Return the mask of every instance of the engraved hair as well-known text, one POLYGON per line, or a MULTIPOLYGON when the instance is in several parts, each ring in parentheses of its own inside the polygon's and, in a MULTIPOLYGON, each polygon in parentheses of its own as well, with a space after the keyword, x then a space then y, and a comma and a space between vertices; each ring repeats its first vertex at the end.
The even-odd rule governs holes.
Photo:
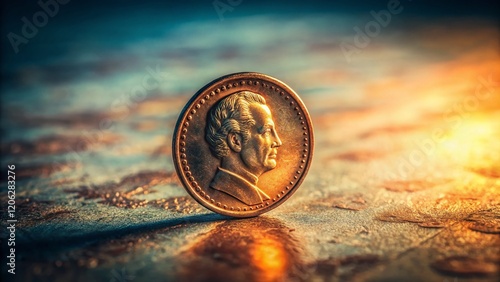
POLYGON ((251 126, 255 125, 255 121, 250 113, 249 106, 252 103, 257 103, 262 105, 266 105, 266 101, 261 95, 248 91, 243 91, 230 95, 222 100, 209 111, 206 129, 206 139, 213 154, 219 158, 225 157, 229 155, 229 147, 227 143, 227 137, 229 133, 235 133, 241 135, 243 144, 247 141, 250 135, 249 130, 251 126))

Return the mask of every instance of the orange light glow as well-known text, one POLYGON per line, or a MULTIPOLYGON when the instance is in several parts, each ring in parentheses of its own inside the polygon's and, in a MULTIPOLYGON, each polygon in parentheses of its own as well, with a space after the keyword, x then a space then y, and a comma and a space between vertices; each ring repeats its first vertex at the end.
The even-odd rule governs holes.
POLYGON ((284 248, 281 243, 273 239, 264 237, 265 238, 259 238, 251 250, 251 259, 253 263, 257 268, 261 270, 259 274, 262 275, 259 279, 261 281, 276 281, 282 278, 288 267, 288 260, 284 248))
POLYGON ((465 120, 447 135, 441 146, 442 153, 448 156, 459 164, 468 166, 475 165, 485 165, 485 162, 489 162, 492 161, 492 151, 496 138, 498 135, 492 122, 481 118, 476 117, 465 120))

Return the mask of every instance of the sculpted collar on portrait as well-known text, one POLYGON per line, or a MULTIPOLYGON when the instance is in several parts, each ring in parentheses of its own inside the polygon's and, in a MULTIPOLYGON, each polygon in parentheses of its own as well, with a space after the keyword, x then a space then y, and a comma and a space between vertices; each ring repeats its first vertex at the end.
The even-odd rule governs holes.
POLYGON ((210 182, 210 187, 217 190, 225 193, 235 198, 248 205, 254 205, 261 204, 265 200, 269 200, 270 198, 267 194, 258 188, 256 184, 258 179, 255 175, 248 174, 246 178, 227 170, 219 167, 215 176, 211 183, 210 182))

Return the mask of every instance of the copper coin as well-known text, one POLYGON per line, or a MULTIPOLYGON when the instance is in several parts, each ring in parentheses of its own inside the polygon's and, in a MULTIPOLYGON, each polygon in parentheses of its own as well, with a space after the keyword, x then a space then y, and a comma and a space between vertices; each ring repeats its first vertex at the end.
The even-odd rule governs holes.
POLYGON ((232 74, 216 79, 205 86, 194 95, 181 112, 174 131, 172 155, 177 173, 186 190, 194 199, 207 208, 220 214, 236 217, 251 217, 267 212, 285 202, 298 188, 306 176, 312 160, 314 143, 312 123, 308 112, 304 104, 296 93, 284 83, 270 76, 258 73, 246 72, 232 74))

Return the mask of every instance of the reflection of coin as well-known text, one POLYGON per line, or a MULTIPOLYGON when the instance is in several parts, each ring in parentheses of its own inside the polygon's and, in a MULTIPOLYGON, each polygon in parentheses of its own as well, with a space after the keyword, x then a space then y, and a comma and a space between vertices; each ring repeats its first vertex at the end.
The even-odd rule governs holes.
POLYGON ((276 219, 264 216, 246 220, 227 220, 217 225, 189 241, 188 245, 175 258, 176 265, 175 280, 184 281, 199 281, 202 276, 204 281, 227 281, 229 276, 231 281, 301 281, 306 279, 309 270, 302 258, 304 247, 294 236, 294 232, 290 232, 290 228, 276 219))
POLYGON ((308 113, 303 103, 294 91, 282 82, 267 75, 256 73, 237 73, 222 77, 210 83, 197 92, 183 109, 175 128, 173 140, 173 158, 178 175, 187 191, 202 205, 217 213, 237 217, 249 217, 258 215, 275 208, 291 196, 303 180, 311 163, 313 147, 313 137, 312 124, 308 113))

